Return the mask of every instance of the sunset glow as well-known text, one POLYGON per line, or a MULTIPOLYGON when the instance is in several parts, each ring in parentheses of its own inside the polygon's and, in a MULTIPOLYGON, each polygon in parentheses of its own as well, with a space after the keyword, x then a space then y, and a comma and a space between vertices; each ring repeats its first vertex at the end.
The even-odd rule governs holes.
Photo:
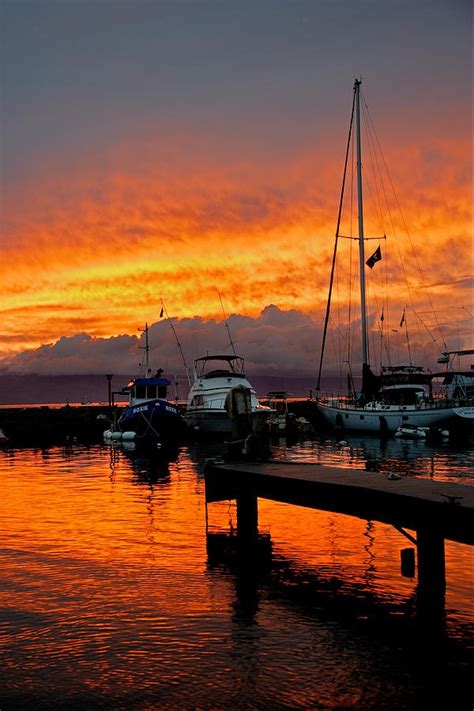
MULTIPOLYGON (((187 113, 176 110, 172 118, 138 106, 107 133, 102 125, 85 137, 79 121, 87 106, 92 120, 99 110, 91 95, 68 126, 74 133, 56 147, 48 136, 60 119, 53 116, 44 131, 46 143, 34 145, 25 164, 9 149, 6 154, 2 200, 2 256, 0 271, 3 288, 0 352, 7 366, 17 353, 81 333, 103 338, 136 333, 140 325, 157 321, 162 298, 170 314, 178 318, 223 319, 217 291, 221 292, 227 312, 256 318, 268 304, 310 315, 319 329, 325 306, 351 97, 351 76, 339 71, 328 94, 328 77, 321 79, 321 100, 315 103, 315 88, 307 108, 295 103, 283 114, 273 110, 275 95, 265 108, 258 96, 246 97, 246 114, 231 115, 228 106, 215 107, 216 129, 204 121, 198 99, 187 113)), ((472 230, 469 99, 467 83, 455 106, 446 102, 427 122, 433 87, 423 87, 424 106, 411 100, 413 85, 400 83, 398 105, 368 73, 367 90, 384 154, 410 236, 397 215, 382 226, 371 218, 370 207, 377 208, 367 168, 366 234, 387 234, 382 264, 368 276, 379 279, 387 269, 395 321, 406 303, 423 312, 427 304, 426 285, 434 306, 445 310, 442 321, 454 321, 446 309, 457 309, 456 323, 471 312, 472 230)), ((21 130, 14 126, 17 106, 7 90, 5 138, 21 141, 21 130)), ((7 51, 8 89, 14 77, 12 50, 7 51)), ((378 311, 382 285, 374 281, 373 311, 378 311)), ((455 327, 465 344, 471 323, 455 327)), ((43 98, 36 97, 40 130, 43 98)), ((51 18, 46 32, 55 33, 55 18, 51 18)), ((349 299, 341 283, 341 301, 349 299)), ((300 85, 301 98, 310 88, 300 85)))

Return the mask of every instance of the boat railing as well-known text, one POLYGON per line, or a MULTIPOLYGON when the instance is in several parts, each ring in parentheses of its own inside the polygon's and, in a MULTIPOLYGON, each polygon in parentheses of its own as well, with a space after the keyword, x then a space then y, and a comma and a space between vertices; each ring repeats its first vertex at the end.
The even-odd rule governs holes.
POLYGON ((219 397, 210 398, 201 396, 196 396, 203 398, 196 402, 194 401, 190 403, 188 407, 192 408, 205 409, 209 408, 214 409, 221 409, 224 407, 225 399, 221 394, 219 397))
POLYGON ((426 409, 445 409, 450 407, 462 405, 462 401, 449 399, 442 396, 435 396, 423 399, 415 403, 393 403, 383 398, 362 404, 360 400, 351 396, 331 393, 322 393, 316 399, 317 402, 330 407, 336 407, 341 410, 357 408, 361 410, 378 410, 383 407, 388 409, 391 407, 398 406, 402 409, 406 408, 411 410, 414 407, 421 410, 426 409))
MULTIPOLYGON (((223 409, 225 406, 225 401, 226 397, 221 395, 212 398, 204 397, 202 401, 197 402, 193 402, 188 405, 188 408, 195 409, 223 409)), ((251 401, 252 407, 261 407, 260 403, 251 395, 251 401)))

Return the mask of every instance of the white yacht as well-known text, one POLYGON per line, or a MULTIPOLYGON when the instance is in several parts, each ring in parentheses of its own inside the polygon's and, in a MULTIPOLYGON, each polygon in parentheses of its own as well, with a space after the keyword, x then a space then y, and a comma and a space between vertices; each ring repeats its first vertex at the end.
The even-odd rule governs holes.
POLYGON ((438 359, 438 363, 446 364, 446 368, 445 372, 433 373, 433 380, 441 379, 442 383, 441 388, 446 398, 452 402, 454 415, 464 421, 474 425, 474 365, 471 363, 469 368, 461 366, 461 357, 474 355, 474 349, 460 349, 462 350, 448 351, 444 352, 438 359), (458 367, 455 368, 455 358, 459 359, 458 367))
POLYGON ((226 399, 230 391, 237 386, 242 386, 248 390, 250 396, 251 414, 252 425, 255 432, 261 431, 270 415, 275 412, 271 408, 260 404, 255 391, 244 375, 244 359, 236 355, 208 355, 194 360, 194 381, 190 390, 184 415, 184 419, 189 429, 199 433, 212 433, 231 434, 231 423, 226 406, 226 399))
POLYGON ((453 402, 443 397, 434 397, 432 389, 432 374, 420 367, 408 365, 382 367, 381 376, 372 376, 379 384, 373 390, 373 395, 364 402, 364 397, 361 393, 358 398, 353 395, 333 398, 319 398, 318 407, 321 413, 330 424, 349 430, 355 430, 393 434, 402 426, 412 426, 422 428, 439 427, 453 418, 453 402))

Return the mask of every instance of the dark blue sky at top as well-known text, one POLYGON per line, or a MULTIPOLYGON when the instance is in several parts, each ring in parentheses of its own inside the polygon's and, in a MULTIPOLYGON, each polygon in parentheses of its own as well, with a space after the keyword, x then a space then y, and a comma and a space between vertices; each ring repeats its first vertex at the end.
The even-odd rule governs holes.
POLYGON ((20 180, 48 156, 60 156, 68 162, 87 151, 100 152, 104 145, 149 128, 178 125, 194 133, 217 131, 230 145, 240 135, 252 136, 255 143, 268 141, 292 144, 339 120, 345 131, 353 74, 362 73, 368 96, 376 96, 379 111, 395 114, 406 110, 417 121, 442 130, 465 128, 471 117, 465 113, 471 90, 471 3, 467 0, 239 0, 99 1, 1 0, 2 177, 6 182, 20 180))

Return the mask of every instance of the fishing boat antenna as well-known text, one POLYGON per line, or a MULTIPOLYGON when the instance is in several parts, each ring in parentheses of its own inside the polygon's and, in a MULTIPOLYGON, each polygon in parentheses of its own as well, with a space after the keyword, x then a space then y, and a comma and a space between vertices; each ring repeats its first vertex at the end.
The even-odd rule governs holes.
POLYGON ((236 356, 237 355, 235 349, 234 343, 233 343, 230 331, 228 324, 227 319, 222 300, 220 292, 218 290, 218 294, 221 306, 224 319, 225 326, 228 334, 229 340, 230 345, 234 356, 236 356))
POLYGON ((165 305, 163 299, 160 299, 161 305, 162 307, 160 316, 164 314, 169 323, 175 338, 182 360, 185 370, 189 386, 191 384, 191 380, 188 366, 186 362, 182 347, 177 335, 177 333, 172 320, 169 316, 165 305))
POLYGON ((139 365, 140 367, 144 367, 145 371, 145 376, 147 376, 150 370, 149 365, 149 348, 148 329, 148 325, 146 322, 144 329, 139 329, 140 332, 145 334, 145 346, 139 346, 139 349, 145 351, 145 355, 144 362, 140 362, 139 365))

